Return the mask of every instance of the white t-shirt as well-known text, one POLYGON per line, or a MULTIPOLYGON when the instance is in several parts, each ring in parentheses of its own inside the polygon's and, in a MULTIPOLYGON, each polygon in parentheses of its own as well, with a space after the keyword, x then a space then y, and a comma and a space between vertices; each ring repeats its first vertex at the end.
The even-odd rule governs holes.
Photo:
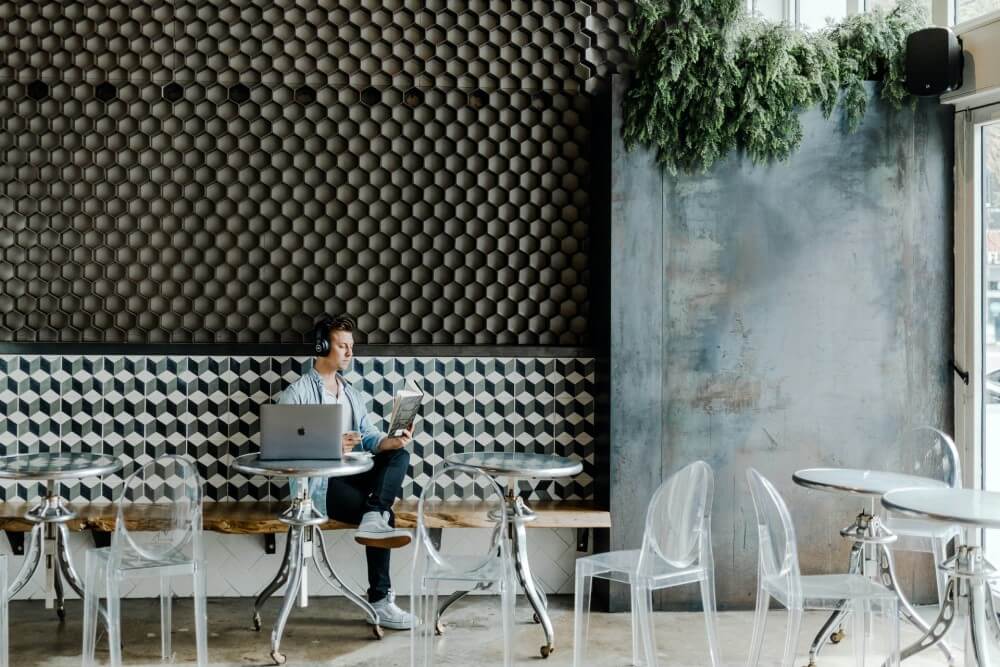
POLYGON ((339 405, 343 406, 342 413, 342 431, 347 432, 353 430, 353 413, 351 404, 347 397, 345 388, 338 378, 339 390, 339 396, 336 396, 332 393, 324 385, 323 394, 323 403, 327 405, 339 405))

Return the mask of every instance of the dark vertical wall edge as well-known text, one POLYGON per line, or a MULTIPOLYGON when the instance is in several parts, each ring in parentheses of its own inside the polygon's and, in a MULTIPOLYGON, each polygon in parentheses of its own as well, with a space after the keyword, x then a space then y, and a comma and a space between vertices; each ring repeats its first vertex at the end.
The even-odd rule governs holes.
MULTIPOLYGON (((612 170, 611 97, 610 90, 595 96, 592 108, 591 176, 590 187, 591 196, 590 233, 588 256, 590 260, 590 290, 589 337, 592 342, 595 358, 595 467, 599 474, 595 478, 594 500, 605 508, 610 506, 610 392, 611 252, 611 178, 612 170)), ((610 585, 604 580, 596 580, 593 589, 593 607, 605 611, 609 608, 610 585)), ((593 551, 597 553, 611 550, 610 530, 594 530, 593 551)))

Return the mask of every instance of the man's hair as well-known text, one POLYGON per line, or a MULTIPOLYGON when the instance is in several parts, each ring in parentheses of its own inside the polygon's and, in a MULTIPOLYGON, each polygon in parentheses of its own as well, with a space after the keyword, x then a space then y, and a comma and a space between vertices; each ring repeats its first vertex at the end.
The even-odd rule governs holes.
POLYGON ((356 329, 356 323, 349 315, 337 315, 328 319, 329 325, 328 329, 329 335, 337 331, 352 332, 356 329))

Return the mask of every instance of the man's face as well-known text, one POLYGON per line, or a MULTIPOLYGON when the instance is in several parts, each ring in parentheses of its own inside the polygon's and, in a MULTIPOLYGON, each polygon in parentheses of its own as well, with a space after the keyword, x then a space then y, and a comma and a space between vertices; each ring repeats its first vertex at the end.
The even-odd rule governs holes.
POLYGON ((352 333, 344 331, 335 331, 331 333, 331 350, 329 358, 336 366, 341 371, 346 370, 350 365, 353 355, 353 346, 354 342, 352 333))

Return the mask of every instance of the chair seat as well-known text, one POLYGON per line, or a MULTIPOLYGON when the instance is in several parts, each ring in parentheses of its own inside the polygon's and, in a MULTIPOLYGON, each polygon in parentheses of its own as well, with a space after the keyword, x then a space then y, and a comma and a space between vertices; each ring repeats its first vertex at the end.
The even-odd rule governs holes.
MULTIPOLYGON (((147 558, 131 550, 127 550, 122 555, 120 563, 120 570, 124 573, 140 571, 147 572, 151 576, 164 574, 168 575, 175 571, 179 573, 191 573, 194 563, 192 559, 181 554, 167 558, 159 559, 153 559, 147 558)), ((93 557, 102 561, 101 566, 105 567, 111 555, 111 551, 109 547, 91 550, 93 557)))
MULTIPOLYGON (((804 608, 815 609, 836 609, 843 600, 879 601, 897 601, 896 595, 892 591, 864 576, 851 574, 832 574, 830 575, 806 575, 799 578, 804 608)), ((790 598, 783 579, 765 581, 764 585, 767 592, 787 607, 790 598)))
POLYGON ((423 574, 424 580, 450 581, 493 582, 503 579, 504 566, 502 560, 498 557, 484 560, 482 556, 453 556, 448 558, 446 566, 435 563, 429 563, 427 569, 423 574))
MULTIPOLYGON (((577 560, 578 567, 583 568, 584 575, 625 583, 632 583, 637 573, 640 550, 622 550, 592 555, 577 560)), ((704 568, 696 566, 673 568, 664 560, 657 558, 647 573, 653 585, 664 584, 677 585, 698 581, 705 577, 704 568)))

